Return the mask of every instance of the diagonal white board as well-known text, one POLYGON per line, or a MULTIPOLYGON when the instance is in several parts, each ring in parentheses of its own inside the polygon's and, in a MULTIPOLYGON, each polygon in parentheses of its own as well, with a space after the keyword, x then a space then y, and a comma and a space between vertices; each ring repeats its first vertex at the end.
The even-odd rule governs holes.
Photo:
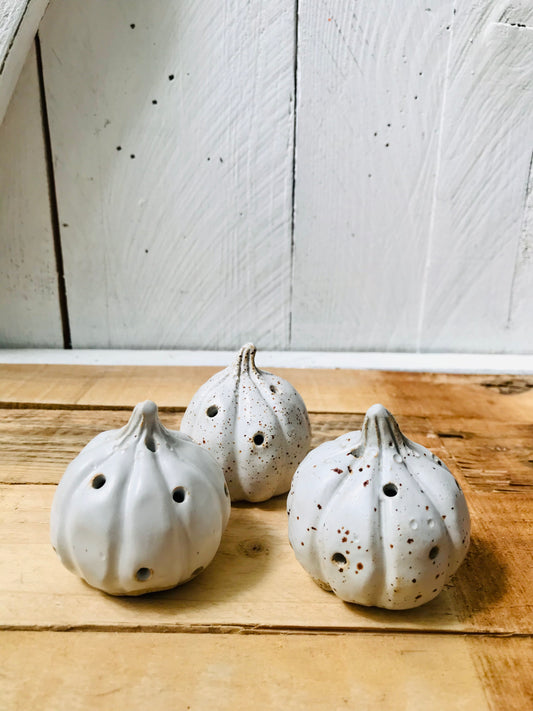
POLYGON ((36 33, 41 19, 48 4, 48 0, 1 0, 0 5, 0 123, 2 123, 8 105, 36 33))

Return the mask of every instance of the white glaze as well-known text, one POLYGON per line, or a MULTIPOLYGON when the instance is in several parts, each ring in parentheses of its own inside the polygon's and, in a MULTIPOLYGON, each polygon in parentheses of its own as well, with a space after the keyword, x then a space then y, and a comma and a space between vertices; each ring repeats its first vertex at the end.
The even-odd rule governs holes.
POLYGON ((361 431, 352 432, 321 445, 309 453, 296 472, 287 503, 290 543, 299 562, 320 585, 333 591, 344 601, 393 609, 405 609, 419 606, 434 598, 457 569, 466 555, 470 537, 470 519, 463 492, 446 466, 428 450, 404 437, 392 415, 382 405, 375 405, 368 410, 361 431))
POLYGON ((199 574, 211 561, 217 550, 230 513, 230 502, 222 471, 211 455, 184 434, 166 429, 159 420, 155 403, 148 401, 137 405, 127 425, 120 429, 103 432, 94 438, 69 465, 59 484, 53 502, 51 516, 51 541, 64 565, 91 585, 111 594, 135 595, 176 586, 199 574))
POLYGON ((310 440, 310 425, 305 403, 292 385, 282 378, 257 368, 255 364, 255 347, 250 343, 242 347, 233 364, 208 380, 195 394, 183 417, 181 429, 214 455, 223 468, 232 500, 262 501, 288 491, 294 471, 308 451, 310 440))

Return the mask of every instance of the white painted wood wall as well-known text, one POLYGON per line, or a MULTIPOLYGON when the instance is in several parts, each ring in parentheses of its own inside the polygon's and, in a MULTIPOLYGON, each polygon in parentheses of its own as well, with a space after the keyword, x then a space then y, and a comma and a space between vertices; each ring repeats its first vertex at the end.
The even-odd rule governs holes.
POLYGON ((52 0, 40 27, 38 49, 30 52, 0 132, 0 346, 12 347, 149 348, 233 349, 249 339, 266 349, 533 353, 533 4, 528 0, 423 0, 219 0, 151 0, 52 0))

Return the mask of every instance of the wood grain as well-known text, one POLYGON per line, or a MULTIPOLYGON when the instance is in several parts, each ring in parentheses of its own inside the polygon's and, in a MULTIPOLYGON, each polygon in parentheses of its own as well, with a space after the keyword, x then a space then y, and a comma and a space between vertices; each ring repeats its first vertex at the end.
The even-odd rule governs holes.
MULTIPOLYGON (((421 443, 447 462, 452 469, 456 468, 475 489, 481 491, 528 493, 531 489, 533 473, 533 425, 496 422, 488 423, 484 420, 444 417, 404 416, 399 418, 403 431, 413 440, 421 443)), ((124 426, 129 416, 129 410, 85 410, 22 408, 0 408, 0 483, 57 483, 68 462, 77 455, 84 445, 101 431, 124 426)), ((361 428, 363 414, 310 413, 313 448, 348 431, 361 428)), ((162 410, 160 414, 163 424, 172 429, 179 429, 182 413, 162 410)))
MULTIPOLYGON (((490 422, 508 422, 528 424, 533 421, 533 377, 518 375, 459 375, 352 370, 323 370, 274 368, 274 372, 285 378, 297 388, 311 412, 348 413, 363 414, 371 405, 380 402, 396 415, 430 416, 468 418, 483 418, 490 422)), ((151 398, 162 407, 184 410, 197 389, 220 368, 212 367, 145 366, 83 366, 12 364, 1 364, 0 369, 0 403, 12 406, 33 405, 75 406, 88 408, 117 407, 131 408, 140 401, 151 398)))
POLYGON ((530 117, 533 98, 533 10, 530 2, 457 3, 453 20, 445 105, 443 109, 441 146, 434 214, 425 280, 425 290, 421 302, 422 315, 419 346, 424 350, 455 349, 467 351, 531 352, 533 345, 533 317, 530 307, 533 266, 529 250, 533 240, 531 190, 533 186, 533 124, 530 117))
POLYGON ((316 1, 302 4, 299 23, 292 346, 296 348, 447 351, 526 353, 533 347, 533 324, 530 297, 533 286, 533 180, 531 107, 533 99, 533 14, 530 2, 442 3, 429 7, 424 2, 358 3, 356 8, 341 2, 316 1))
MULTIPOLYGON (((28 408, 0 408, 0 483, 33 484, 57 484, 68 462, 76 456, 87 442, 103 430, 114 429, 124 426, 128 420, 130 412, 126 410, 67 410, 28 408)), ((327 440, 337 437, 346 432, 361 427, 363 416, 352 414, 345 415, 319 414, 311 413, 312 437, 311 447, 315 447, 327 440)), ((444 458, 447 452, 435 434, 426 418, 404 417, 401 422, 405 430, 417 441, 431 448, 438 455, 444 458)), ((162 423, 170 429, 179 429, 183 413, 163 411, 159 412, 162 423)))
POLYGON ((450 0, 429 6, 420 0, 413 2, 377 3, 366 0, 355 5, 338 0, 301 3, 298 48, 298 87, 292 347, 299 348, 374 350, 415 350, 427 236, 431 228, 434 183, 438 158, 440 122, 447 68, 447 56, 454 3, 450 0))
POLYGON ((55 487, 42 485, 0 486, 0 555, 5 567, 0 590, 0 626, 10 628, 13 624, 27 628, 100 628, 110 626, 117 629, 137 627, 170 629, 208 628, 219 626, 289 629, 305 628, 427 630, 531 634, 533 630, 533 608, 530 595, 533 584, 530 544, 533 533, 533 475, 527 488, 517 492, 490 491, 469 481, 449 462, 464 490, 472 516, 472 546, 465 562, 449 585, 432 603, 410 611, 393 612, 344 604, 315 585, 296 562, 287 540, 285 496, 259 506, 235 505, 220 549, 212 565, 192 583, 170 591, 135 599, 113 598, 91 589, 64 569, 54 555, 48 540, 49 512, 55 487))
MULTIPOLYGON (((17 711, 37 706, 43 711, 65 711, 97 708, 103 711, 120 708, 139 709, 149 706, 155 710, 173 708, 201 711, 207 708, 230 710, 249 709, 252 692, 254 708, 299 710, 346 709, 398 709, 414 711, 425 708, 435 711, 488 711, 497 708, 524 711, 511 702, 504 706, 495 706, 486 698, 476 660, 477 649, 463 638, 432 635, 375 635, 353 636, 281 635, 230 635, 74 633, 50 633, 13 632, 4 634, 0 657, 4 674, 2 685, 3 701, 10 710, 17 711), (54 659, 53 665, 42 663, 54 659)), ((498 640, 489 647, 504 651, 507 661, 517 661, 524 670, 533 660, 533 649, 522 640, 498 640)), ((502 686, 492 698, 497 701, 512 689, 512 681, 501 676, 502 686)), ((524 688, 526 681, 519 678, 515 684, 524 688)))
MULTIPOLYGON (((532 350, 533 229, 532 106, 533 12, 529 0, 456 3, 448 0, 431 7, 419 0, 380 4, 362 0, 354 7, 339 0, 256 3, 166 2, 54 0, 42 24, 41 31, 70 319, 74 346, 234 348, 251 339, 263 347, 528 353, 532 350)), ((49 246, 49 217, 35 77, 26 71, 18 88, 25 108, 13 109, 1 132, 0 291, 2 306, 0 345, 61 346, 49 246)), ((0 120, 47 0, 4 0, 0 17, 0 120)))
POLYGON ((248 340, 276 349, 288 346, 292 195, 294 19, 292 2, 245 3, 197 1, 169 2, 54 0, 40 30, 55 165, 70 322, 74 347, 138 347, 233 348, 248 340))
POLYGON ((58 296, 57 276, 51 223, 37 71, 35 52, 33 47, 29 54, 7 114, 0 128, 0 279, 0 346, 22 347, 30 343, 51 347, 63 346, 58 296))
MULTIPOLYGON (((0 449, 0 557, 3 573, 0 583, 0 692, 7 709, 145 708, 249 708, 251 685, 261 690, 253 704, 261 708, 364 708, 370 711, 474 709, 482 711, 522 711, 532 705, 533 626, 531 541, 533 536, 532 382, 516 376, 464 376, 342 371, 290 371, 312 403, 322 406, 311 413, 314 445, 361 425, 364 399, 383 393, 395 401, 404 433, 432 449, 449 465, 465 492, 472 518, 472 544, 464 563, 436 600, 415 610, 395 612, 346 604, 318 587, 298 565, 288 542, 284 496, 258 505, 236 504, 214 562, 196 579, 176 589, 137 598, 113 598, 91 588, 61 566, 49 543, 49 514, 56 483, 69 460, 97 431, 122 425, 128 417, 129 400, 150 384, 170 402, 185 402, 188 392, 207 372, 196 368, 31 367, 1 366, 0 375, 0 449), (334 411, 347 402, 358 404, 349 411, 334 411)), ((183 408, 170 403, 160 413, 165 425, 178 428, 183 408)))
POLYGON ((531 672, 533 664, 533 641, 530 637, 519 639, 480 637, 467 640, 469 645, 474 663, 478 671, 478 677, 484 689, 491 711, 509 710, 522 711, 533 706, 533 676, 531 672))

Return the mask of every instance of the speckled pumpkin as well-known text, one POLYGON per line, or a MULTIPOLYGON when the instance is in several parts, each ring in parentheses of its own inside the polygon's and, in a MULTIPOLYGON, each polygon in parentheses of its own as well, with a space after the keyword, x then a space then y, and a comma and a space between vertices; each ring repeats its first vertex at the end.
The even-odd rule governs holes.
POLYGON ((137 595, 176 586, 198 575, 212 560, 217 550, 230 513, 230 500, 221 468, 210 454, 182 433, 166 429, 159 420, 155 403, 147 401, 136 406, 127 425, 120 429, 103 432, 94 438, 69 465, 56 490, 51 513, 51 538, 54 548, 65 566, 93 586, 113 595, 137 595))
POLYGON ((213 376, 196 392, 183 417, 181 429, 213 454, 223 469, 232 500, 263 501, 288 491, 294 472, 308 450, 310 442, 310 427, 308 415, 304 402, 292 385, 280 377, 259 369, 255 364, 256 348, 250 343, 241 348, 233 364, 213 376))
POLYGON ((392 415, 382 405, 374 405, 367 413, 361 431, 352 432, 321 445, 309 453, 296 472, 287 503, 290 543, 299 562, 318 584, 348 602, 393 609, 414 608, 431 600, 440 592, 464 559, 470 541, 470 518, 464 495, 458 483, 445 465, 426 448, 407 439, 402 433, 392 415))

